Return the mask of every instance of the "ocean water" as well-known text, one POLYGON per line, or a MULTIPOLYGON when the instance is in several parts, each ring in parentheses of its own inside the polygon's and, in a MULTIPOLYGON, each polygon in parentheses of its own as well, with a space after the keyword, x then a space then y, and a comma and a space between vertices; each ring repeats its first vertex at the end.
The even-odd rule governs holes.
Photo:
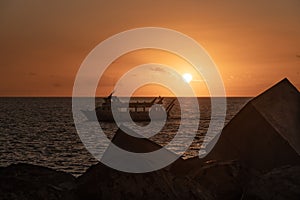
MULTIPOLYGON (((75 128, 72 113, 72 98, 0 98, 0 166, 6 166, 13 163, 23 162, 45 166, 71 173, 76 176, 81 175, 90 166, 98 162, 85 148, 78 135, 75 128)), ((193 142, 185 153, 183 154, 183 158, 187 158, 197 156, 200 148, 200 145, 209 126, 211 105, 210 98, 198 98, 200 113, 200 120, 198 130, 193 142)), ((167 121, 161 132, 149 138, 161 145, 166 145, 175 135, 181 122, 180 114, 180 108, 177 101, 171 112, 171 119, 167 121)), ((251 99, 249 98, 227 98, 227 104, 226 123, 251 99)), ((100 123, 101 127, 110 140, 118 128, 114 123, 100 123)), ((152 99, 142 98, 135 98, 135 100, 146 101, 152 99)), ((167 98, 164 101, 167 105, 173 98, 167 98)), ((176 153, 176 145, 172 150, 176 153)), ((102 99, 95 100, 99 103, 102 99)), ((189 102, 189 97, 184 100, 189 102)), ((82 123, 89 123, 89 121, 85 121, 82 123)), ((142 126, 146 124, 138 123, 142 126)))

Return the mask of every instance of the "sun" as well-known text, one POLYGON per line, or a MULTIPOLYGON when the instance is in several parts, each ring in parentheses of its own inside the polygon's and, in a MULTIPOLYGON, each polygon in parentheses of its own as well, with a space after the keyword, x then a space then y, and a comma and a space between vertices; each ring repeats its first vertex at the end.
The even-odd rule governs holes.
POLYGON ((191 82, 193 78, 191 74, 190 73, 186 73, 182 75, 183 78, 185 82, 190 83, 191 82))

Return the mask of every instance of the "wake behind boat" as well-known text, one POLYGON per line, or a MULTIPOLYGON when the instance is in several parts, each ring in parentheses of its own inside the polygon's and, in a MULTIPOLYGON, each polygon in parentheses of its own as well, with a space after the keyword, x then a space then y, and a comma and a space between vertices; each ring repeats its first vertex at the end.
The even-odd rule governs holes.
POLYGON ((115 113, 117 116, 119 121, 128 121, 130 120, 128 116, 130 116, 133 121, 143 121, 158 120, 162 120, 169 117, 171 110, 175 104, 174 103, 176 99, 172 100, 165 108, 163 105, 163 99, 165 98, 159 96, 155 98, 151 101, 131 101, 128 103, 120 101, 120 99, 115 96, 112 96, 112 92, 108 97, 104 98, 104 103, 101 104, 101 106, 95 108, 95 110, 82 110, 83 114, 87 117, 88 120, 93 121, 114 122, 114 118, 112 110, 112 102, 115 106, 115 113), (94 112, 96 112, 97 120, 95 116, 94 112))

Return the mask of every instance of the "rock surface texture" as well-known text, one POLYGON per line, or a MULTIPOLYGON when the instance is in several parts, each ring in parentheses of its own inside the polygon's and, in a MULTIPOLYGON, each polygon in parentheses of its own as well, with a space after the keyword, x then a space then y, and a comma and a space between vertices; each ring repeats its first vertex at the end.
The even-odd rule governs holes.
POLYGON ((75 177, 69 174, 62 172, 57 171, 44 167, 27 164, 14 164, 7 167, 0 168, 0 199, 6 199, 25 200, 30 199, 34 200, 43 199, 52 199, 50 200, 64 199, 68 192, 75 187, 75 177))
POLYGON ((203 161, 214 160, 238 160, 249 167, 259 170, 264 171, 286 165, 293 165, 300 164, 300 93, 286 78, 249 102, 227 125, 223 130, 221 135, 213 150, 203 159, 203 161))
POLYGON ((213 199, 211 195, 207 192, 204 189, 199 183, 187 177, 176 177, 167 171, 161 170, 153 172, 137 174, 121 172, 110 168, 100 163, 90 168, 85 174, 78 178, 77 187, 73 194, 79 199, 145 199, 193 199, 213 199))
POLYGON ((261 200, 269 200, 273 199, 280 200, 287 200, 285 199, 294 200, 299 200, 300 194, 300 166, 285 166, 287 167, 278 168, 271 171, 265 174, 261 177, 251 182, 245 190, 245 194, 243 196, 242 200, 250 200, 254 199, 261 200))

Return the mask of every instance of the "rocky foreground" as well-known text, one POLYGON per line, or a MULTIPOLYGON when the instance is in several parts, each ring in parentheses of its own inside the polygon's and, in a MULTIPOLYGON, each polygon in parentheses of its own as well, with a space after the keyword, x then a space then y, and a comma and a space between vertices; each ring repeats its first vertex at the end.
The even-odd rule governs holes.
MULTIPOLYGON (((16 164, 0 168, 0 199, 68 199, 80 200, 85 199, 221 199, 240 199, 244 200, 253 199, 299 199, 300 195, 300 92, 285 78, 280 82, 248 103, 228 124, 223 130, 221 136, 213 150, 203 160, 197 157, 186 160, 179 159, 171 165, 158 171, 140 174, 126 173, 112 169, 100 163, 91 167, 81 176, 76 178, 69 174, 43 167, 26 164, 16 164)), ((119 130, 113 139, 113 143, 126 150, 134 152, 147 152, 156 150, 161 147, 146 139, 141 139, 130 136, 119 130)))

